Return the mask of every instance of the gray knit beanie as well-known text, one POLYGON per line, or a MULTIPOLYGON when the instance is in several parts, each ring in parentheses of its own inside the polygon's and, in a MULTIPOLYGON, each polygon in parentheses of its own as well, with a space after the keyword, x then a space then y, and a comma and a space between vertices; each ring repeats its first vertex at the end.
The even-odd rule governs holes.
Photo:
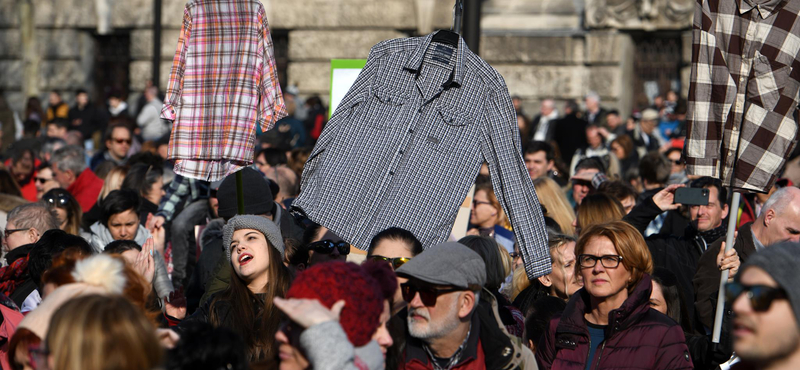
POLYGON ((748 261, 742 267, 736 277, 740 277, 747 268, 755 266, 761 268, 775 280, 779 287, 785 290, 799 326, 800 326, 800 274, 797 273, 797 269, 800 264, 800 243, 792 242, 784 242, 766 248, 749 257, 748 261))
POLYGON ((237 215, 230 219, 224 227, 223 241, 227 257, 230 262, 231 258, 231 249, 230 245, 234 231, 242 229, 251 229, 256 230, 262 233, 273 247, 277 249, 282 257, 284 256, 285 247, 283 242, 281 233, 278 227, 271 221, 265 217, 253 215, 237 215))

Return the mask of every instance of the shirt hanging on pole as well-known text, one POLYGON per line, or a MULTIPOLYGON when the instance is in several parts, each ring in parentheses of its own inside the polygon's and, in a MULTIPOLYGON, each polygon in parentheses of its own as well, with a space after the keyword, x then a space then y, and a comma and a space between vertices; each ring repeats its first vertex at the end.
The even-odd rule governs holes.
POLYGON ((174 121, 169 146, 168 159, 175 160, 175 174, 211 181, 218 180, 253 162, 256 124, 265 132, 273 127, 276 121, 287 115, 277 76, 271 36, 265 12, 261 2, 254 0, 194 0, 187 3, 184 10, 183 23, 170 76, 161 118, 174 121))
POLYGON ((521 146, 515 112, 504 81, 500 74, 469 49, 460 37, 456 47, 432 42, 434 33, 423 37, 398 39, 381 42, 371 49, 366 65, 334 113, 310 155, 301 178, 301 192, 292 205, 302 209, 311 220, 324 226, 357 247, 365 249, 374 235, 387 228, 395 226, 409 230, 417 236, 425 247, 447 240, 460 207, 485 160, 488 164, 495 193, 511 222, 525 262, 526 271, 531 278, 549 273, 551 268, 545 226, 539 202, 521 156, 521 146))
POLYGON ((691 82, 688 99, 687 126, 688 136, 684 147, 688 174, 721 178, 724 186, 765 192, 770 189, 778 173, 783 167, 797 140, 798 125, 795 117, 800 87, 800 0, 697 0, 694 22, 691 82))

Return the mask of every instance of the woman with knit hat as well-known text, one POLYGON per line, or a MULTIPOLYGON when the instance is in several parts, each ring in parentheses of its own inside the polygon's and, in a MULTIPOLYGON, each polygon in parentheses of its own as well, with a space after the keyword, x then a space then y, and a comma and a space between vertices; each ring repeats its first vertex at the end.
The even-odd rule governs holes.
MULTIPOLYGON (((383 369, 384 362, 379 343, 372 339, 379 327, 381 314, 389 309, 384 304, 383 290, 394 291, 390 288, 383 289, 381 278, 376 279, 376 271, 352 263, 340 262, 329 262, 314 266, 300 273, 287 293, 287 299, 276 299, 274 304, 290 318, 274 336, 279 343, 280 370, 296 370, 383 369)), ((383 273, 392 274, 387 265, 386 268, 383 273)))
MULTIPOLYGON (((223 241, 232 270, 230 285, 224 290, 214 295, 191 316, 181 324, 197 320, 229 328, 242 335, 247 347, 247 353, 250 361, 255 361, 273 358, 275 354, 274 333, 278 330, 281 315, 277 312, 273 304, 274 298, 284 296, 291 282, 289 271, 283 264, 284 245, 280 231, 273 222, 261 216, 249 215, 238 215, 229 220, 224 228, 223 241)), ((180 333, 180 323, 175 329, 180 333)))

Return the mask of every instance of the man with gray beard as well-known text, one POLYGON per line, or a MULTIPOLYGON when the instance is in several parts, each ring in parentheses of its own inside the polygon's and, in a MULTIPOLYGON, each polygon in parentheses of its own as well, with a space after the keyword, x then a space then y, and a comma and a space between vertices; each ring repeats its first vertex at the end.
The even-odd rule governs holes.
POLYGON ((533 354, 524 346, 519 338, 509 336, 499 317, 496 300, 489 291, 482 288, 486 281, 485 263, 479 254, 459 243, 449 242, 431 247, 397 269, 397 275, 409 279, 401 288, 403 298, 408 304, 408 334, 399 369, 415 370, 466 369, 538 369, 533 354))

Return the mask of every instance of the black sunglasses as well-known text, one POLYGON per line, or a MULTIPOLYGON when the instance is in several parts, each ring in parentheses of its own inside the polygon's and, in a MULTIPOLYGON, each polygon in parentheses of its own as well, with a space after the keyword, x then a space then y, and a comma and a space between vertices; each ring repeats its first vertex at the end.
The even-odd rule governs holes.
POLYGON ((401 257, 397 257, 393 258, 377 255, 373 255, 368 258, 374 261, 381 261, 390 263, 393 269, 397 269, 410 260, 412 258, 401 257))
POLYGON ((422 287, 409 283, 401 284, 401 292, 404 300, 409 303, 410 303, 418 293, 423 304, 424 305, 430 307, 435 307, 438 296, 444 294, 459 291, 463 291, 466 289, 458 288, 444 288, 422 287))
POLYGON ((731 304, 742 294, 746 292, 750 303, 753 310, 759 312, 763 312, 768 310, 774 300, 787 298, 786 293, 783 289, 761 285, 746 285, 736 282, 726 284, 725 291, 726 301, 731 304))
POLYGON ((51 206, 63 207, 67 205, 69 200, 69 195, 67 194, 58 194, 53 196, 53 195, 43 198, 43 200, 49 204, 51 206))
POLYGON ((290 344, 298 348, 300 347, 300 337, 304 330, 304 329, 289 319, 286 319, 281 322, 278 330, 284 334, 287 338, 290 344))
POLYGON ((329 240, 322 240, 310 244, 308 249, 313 249, 317 253, 328 254, 332 253, 334 248, 338 249, 339 255, 348 255, 350 252, 350 244, 343 241, 338 242, 334 242, 329 240))

